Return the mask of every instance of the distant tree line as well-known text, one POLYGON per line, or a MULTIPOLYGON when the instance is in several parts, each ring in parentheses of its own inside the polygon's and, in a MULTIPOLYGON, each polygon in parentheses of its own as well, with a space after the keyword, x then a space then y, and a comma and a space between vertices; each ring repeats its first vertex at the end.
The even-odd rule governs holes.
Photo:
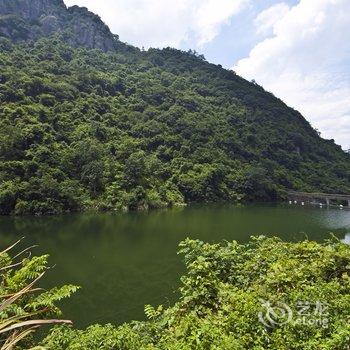
POLYGON ((171 49, 143 51, 124 45, 116 53, 106 54, 98 50, 74 49, 52 38, 16 46, 4 38, 0 41, 0 214, 51 214, 92 209, 97 210, 120 210, 168 207, 193 202, 234 201, 269 201, 284 198, 287 189, 307 191, 350 192, 350 156, 331 141, 323 140, 302 116, 259 86, 248 82, 232 72, 206 62, 204 58, 193 51, 187 52, 171 49))

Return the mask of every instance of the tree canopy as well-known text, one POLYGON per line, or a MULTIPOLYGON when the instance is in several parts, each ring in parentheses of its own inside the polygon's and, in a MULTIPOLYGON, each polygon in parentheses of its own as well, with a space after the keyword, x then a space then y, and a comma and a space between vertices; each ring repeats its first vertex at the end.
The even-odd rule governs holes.
POLYGON ((350 189, 350 156, 332 141, 322 139, 302 116, 256 84, 244 80, 231 71, 209 63, 194 51, 184 52, 172 49, 142 51, 127 45, 121 45, 116 52, 105 53, 96 49, 73 48, 54 37, 15 45, 3 37, 0 42, 0 214, 49 214, 90 209, 115 210, 164 207, 193 202, 256 200, 276 200, 284 197, 287 190, 315 191, 348 193, 350 189))

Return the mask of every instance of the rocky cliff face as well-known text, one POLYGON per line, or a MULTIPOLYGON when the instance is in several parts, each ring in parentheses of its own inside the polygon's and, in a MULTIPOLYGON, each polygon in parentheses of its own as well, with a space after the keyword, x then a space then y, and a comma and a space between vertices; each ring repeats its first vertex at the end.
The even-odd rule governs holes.
POLYGON ((116 38, 98 16, 90 12, 85 8, 81 8, 77 6, 67 8, 62 0, 0 0, 0 36, 5 37, 14 41, 33 40, 55 34, 62 36, 66 42, 73 46, 83 46, 89 48, 97 48, 106 51, 115 50, 117 45, 116 38))
POLYGON ((0 14, 11 15, 17 15, 25 19, 34 20, 38 19, 43 16, 50 15, 56 15, 60 12, 63 12, 67 9, 63 1, 64 0, 0 0, 0 14))

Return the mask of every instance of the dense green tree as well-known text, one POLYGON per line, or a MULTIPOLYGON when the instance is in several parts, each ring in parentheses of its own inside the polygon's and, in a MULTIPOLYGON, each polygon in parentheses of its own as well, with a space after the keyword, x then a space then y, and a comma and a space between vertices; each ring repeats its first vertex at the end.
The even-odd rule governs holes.
POLYGON ((323 140, 302 116, 256 84, 247 82, 233 72, 209 63, 195 52, 184 52, 172 49, 141 51, 126 45, 120 45, 116 52, 104 53, 98 50, 73 49, 55 37, 14 45, 4 38, 0 42, 0 214, 49 214, 86 209, 119 210, 163 207, 193 202, 252 200, 266 201, 282 199, 288 189, 296 190, 350 193, 350 156, 331 140, 323 140))

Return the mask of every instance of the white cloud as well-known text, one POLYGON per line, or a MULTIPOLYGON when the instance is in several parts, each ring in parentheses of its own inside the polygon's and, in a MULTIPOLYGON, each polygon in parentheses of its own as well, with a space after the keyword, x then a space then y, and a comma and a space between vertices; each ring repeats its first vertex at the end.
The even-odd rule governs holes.
POLYGON ((284 16, 284 15, 288 13, 289 9, 288 5, 284 3, 278 3, 263 11, 256 17, 255 21, 254 21, 257 28, 257 32, 260 34, 267 34, 271 28, 272 30, 274 26, 279 20, 281 20, 284 16))
POLYGON ((196 4, 193 13, 195 21, 193 27, 196 33, 198 41, 200 45, 204 44, 213 40, 220 30, 223 25, 228 23, 231 17, 241 11, 241 9, 249 2, 244 0, 207 0, 205 1, 194 1, 196 4))
POLYGON ((350 148, 350 43, 349 39, 350 27, 350 0, 300 0, 299 4, 286 11, 279 12, 280 16, 275 15, 277 11, 275 6, 262 12, 256 19, 257 31, 261 33, 272 26, 272 35, 258 43, 250 52, 249 57, 240 60, 233 68, 237 73, 248 79, 254 79, 294 108, 300 110, 311 123, 322 132, 323 137, 333 138, 345 148, 350 148), (271 13, 270 20, 267 14, 271 13))
POLYGON ((240 12, 243 7, 250 1, 248 0, 178 0, 174 1, 168 0, 64 0, 67 6, 77 5, 87 7, 92 11, 100 15, 103 20, 108 24, 113 32, 119 35, 122 41, 126 41, 140 47, 163 47, 167 46, 178 47, 184 42, 190 40, 194 45, 199 46, 206 44, 215 38, 218 34, 223 26, 228 23, 231 17, 240 12))

